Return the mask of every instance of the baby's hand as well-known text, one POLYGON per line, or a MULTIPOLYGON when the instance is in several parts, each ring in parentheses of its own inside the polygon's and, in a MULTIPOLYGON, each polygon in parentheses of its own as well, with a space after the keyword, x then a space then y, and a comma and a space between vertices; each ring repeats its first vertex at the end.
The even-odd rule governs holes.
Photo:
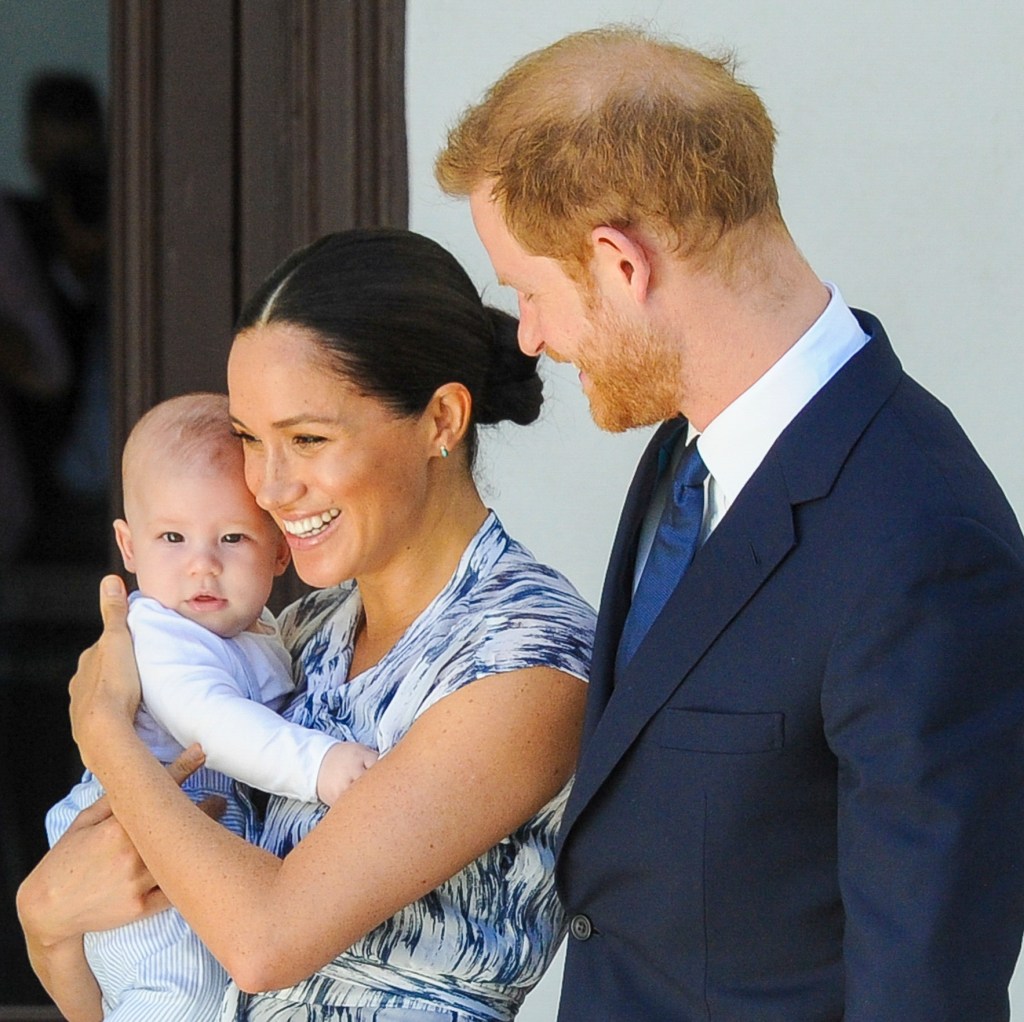
POLYGON ((339 742, 330 748, 322 760, 317 779, 317 797, 331 807, 344 791, 378 759, 378 753, 371 748, 355 742, 339 742))

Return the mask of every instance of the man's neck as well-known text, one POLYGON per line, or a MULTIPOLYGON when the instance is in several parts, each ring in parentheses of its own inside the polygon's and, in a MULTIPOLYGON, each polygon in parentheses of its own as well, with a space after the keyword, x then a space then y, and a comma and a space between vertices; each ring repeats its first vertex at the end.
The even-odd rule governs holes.
POLYGON ((680 411, 700 431, 771 368, 801 338, 827 307, 830 293, 790 241, 776 246, 768 263, 769 272, 758 280, 748 274, 745 280, 726 283, 715 275, 691 273, 681 266, 679 276, 665 289, 659 313, 679 340, 685 371, 680 393, 680 411))

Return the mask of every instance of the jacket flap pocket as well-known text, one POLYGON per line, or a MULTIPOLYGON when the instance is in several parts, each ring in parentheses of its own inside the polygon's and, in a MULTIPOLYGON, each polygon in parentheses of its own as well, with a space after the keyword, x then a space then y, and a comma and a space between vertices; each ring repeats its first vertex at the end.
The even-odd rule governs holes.
POLYGON ((784 714, 780 712, 730 713, 666 708, 654 724, 652 737, 660 745, 667 748, 706 753, 738 754, 766 752, 781 749, 784 745, 784 714))

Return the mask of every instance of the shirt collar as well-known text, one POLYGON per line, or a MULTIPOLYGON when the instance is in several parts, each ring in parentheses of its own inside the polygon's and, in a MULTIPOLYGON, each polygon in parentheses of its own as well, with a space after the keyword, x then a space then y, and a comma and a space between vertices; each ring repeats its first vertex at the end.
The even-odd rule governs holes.
POLYGON ((761 377, 717 416, 700 435, 698 447, 726 507, 734 501, 780 435, 801 410, 840 368, 869 340, 834 284, 824 282, 831 296, 825 310, 800 339, 761 377))

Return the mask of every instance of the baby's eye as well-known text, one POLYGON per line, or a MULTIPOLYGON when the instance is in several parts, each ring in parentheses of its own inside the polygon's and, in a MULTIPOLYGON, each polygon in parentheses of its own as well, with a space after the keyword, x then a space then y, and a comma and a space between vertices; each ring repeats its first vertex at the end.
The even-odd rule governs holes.
POLYGON ((222 543, 233 544, 237 544, 243 542, 247 536, 241 533, 232 533, 230 534, 225 534, 222 538, 222 543))
POLYGON ((174 544, 183 543, 184 539, 183 535, 179 533, 170 531, 161 534, 160 538, 168 543, 174 544))

